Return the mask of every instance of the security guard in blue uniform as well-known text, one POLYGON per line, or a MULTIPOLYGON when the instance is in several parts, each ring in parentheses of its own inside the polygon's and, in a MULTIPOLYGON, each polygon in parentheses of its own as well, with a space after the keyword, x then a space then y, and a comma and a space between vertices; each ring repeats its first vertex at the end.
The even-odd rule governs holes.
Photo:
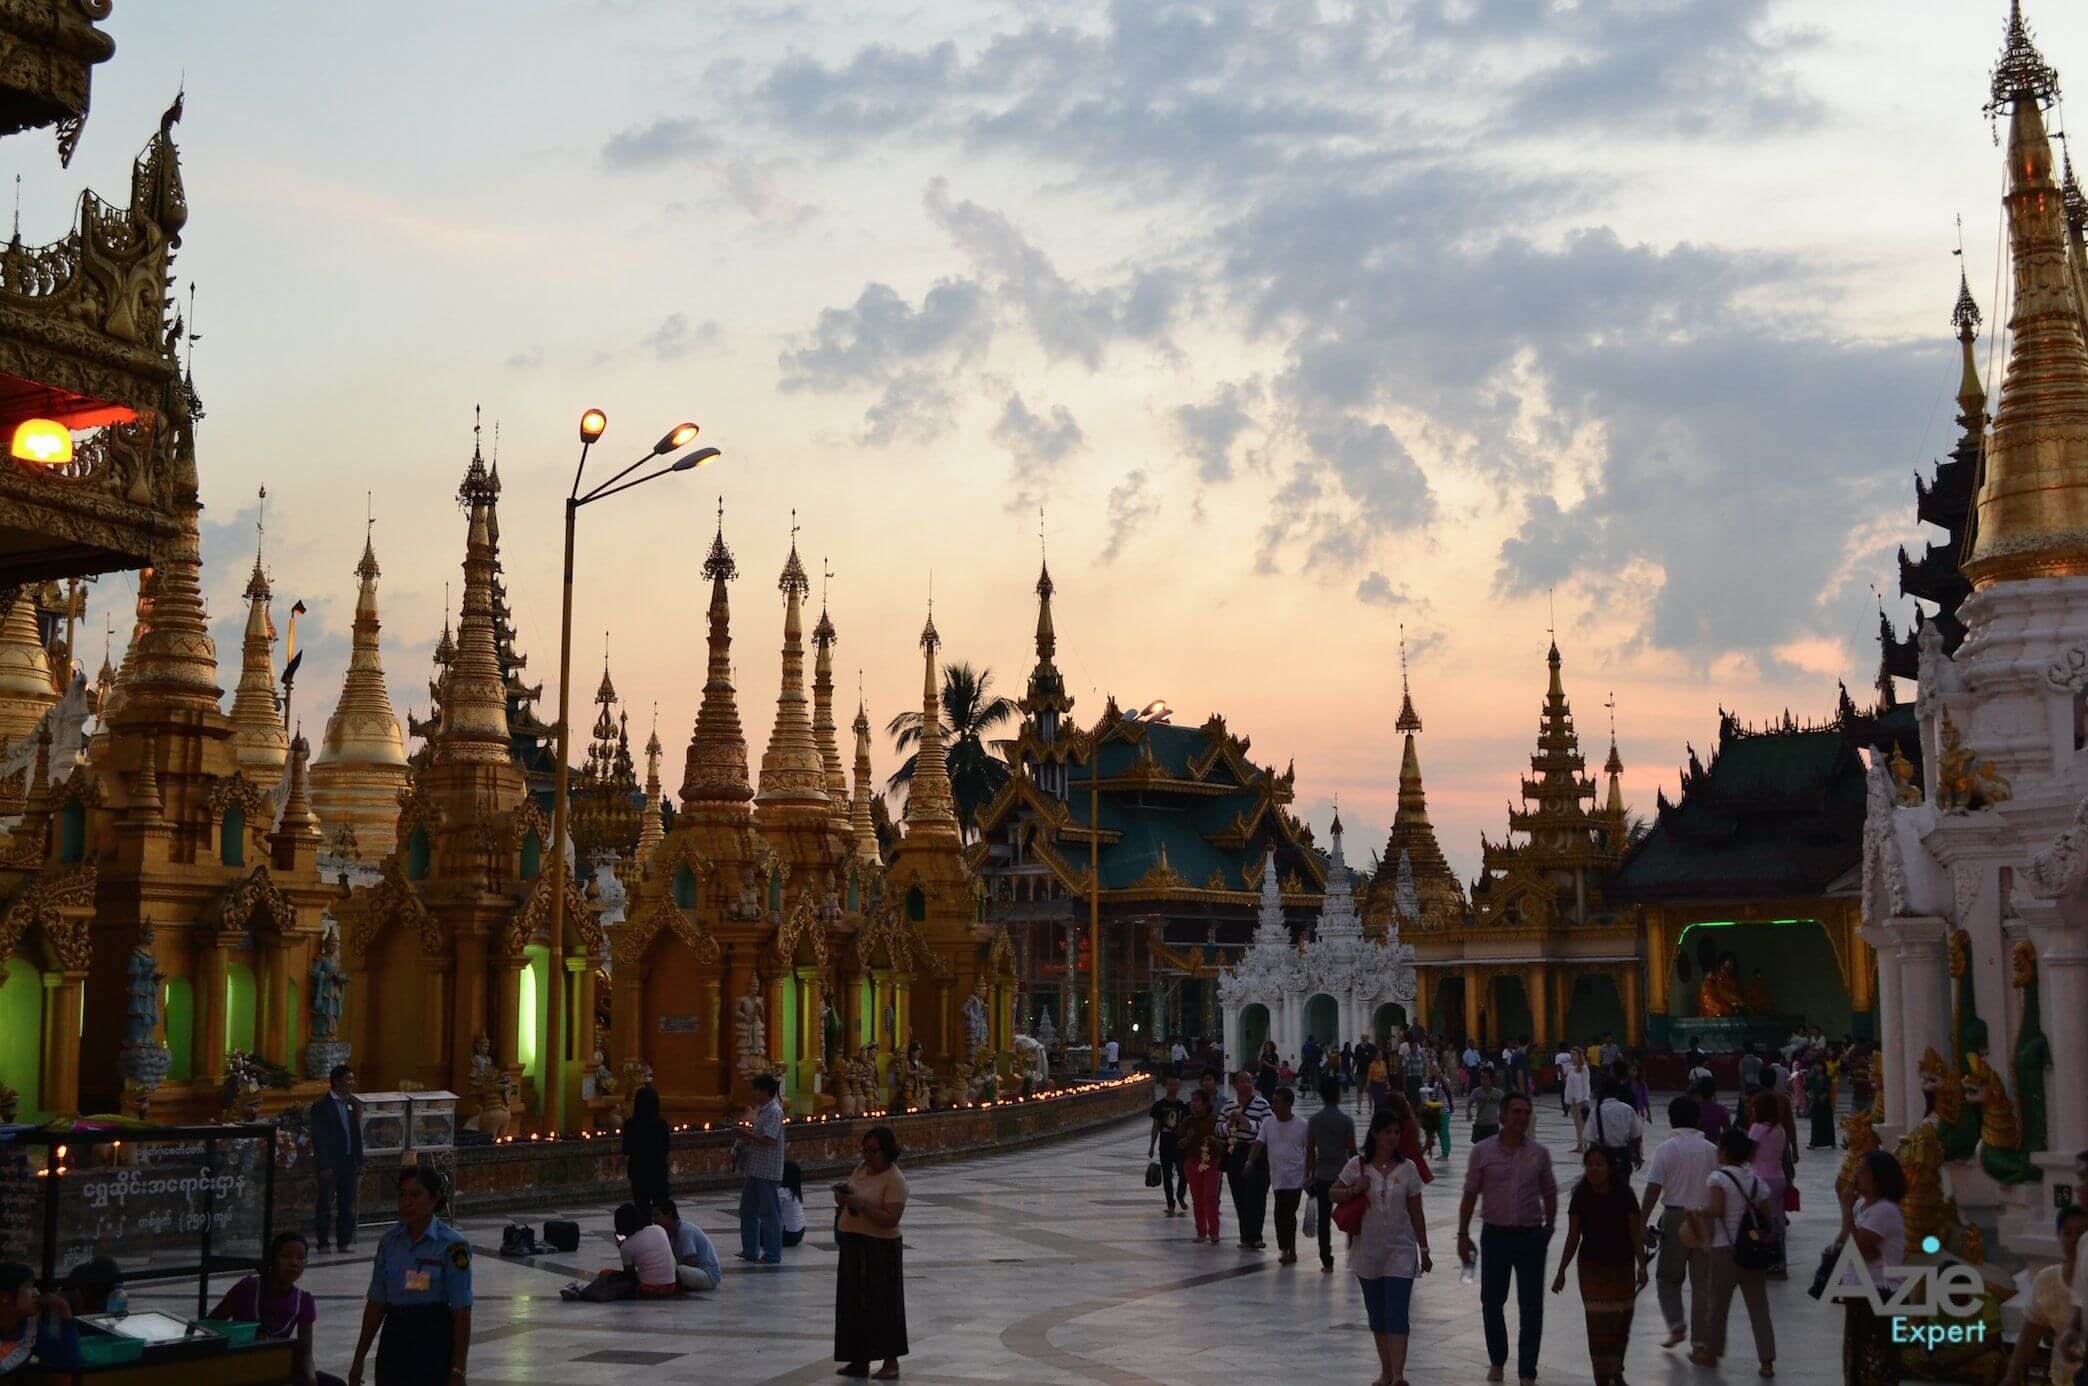
POLYGON ((350 1386, 362 1386, 367 1351, 382 1329, 377 1356, 375 1386, 460 1386, 464 1381, 473 1301, 471 1248, 463 1236, 436 1216, 447 1206, 442 1176, 430 1166, 414 1165, 401 1168, 397 1183, 399 1220, 378 1242, 360 1333, 349 1375, 350 1386))

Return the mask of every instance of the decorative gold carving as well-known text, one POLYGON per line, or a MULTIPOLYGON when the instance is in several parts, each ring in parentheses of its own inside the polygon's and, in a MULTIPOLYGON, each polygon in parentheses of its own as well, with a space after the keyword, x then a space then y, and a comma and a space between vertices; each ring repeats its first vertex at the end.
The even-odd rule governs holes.
POLYGON ((98 877, 96 866, 92 862, 51 867, 27 882, 0 914, 0 961, 15 953, 30 926, 36 927, 42 934, 60 966, 69 971, 86 971, 92 954, 86 928, 92 912, 98 877))
POLYGON ((698 918, 663 899, 657 899, 616 929, 613 945, 614 961, 619 968, 638 968, 664 928, 684 943, 700 963, 715 965, 723 955, 719 944, 698 918))
POLYGON ((1961 734, 1946 710, 1942 717, 1939 734, 1941 743, 1938 754, 1937 805, 1944 812, 1968 812, 2006 801, 2012 796, 2012 789, 2008 780, 1995 769, 1991 761, 1981 761, 1961 744, 1961 734))
POLYGON ((786 966, 796 959, 800 945, 809 944, 816 965, 824 970, 829 961, 828 933, 810 892, 801 892, 775 935, 774 957, 786 966))
POLYGON ((348 952, 359 960, 366 957, 369 947, 383 930, 395 922, 409 923, 418 934, 424 955, 441 958, 448 950, 448 930, 441 920, 425 907, 412 883, 406 879, 401 861, 395 854, 383 862, 381 879, 375 886, 356 889, 352 894, 350 908, 345 911, 352 920, 345 939, 348 952))
POLYGON ((266 865, 257 866, 242 880, 227 890, 219 918, 219 928, 229 932, 252 932, 256 923, 265 922, 279 935, 293 933, 296 927, 295 909, 286 895, 275 884, 266 865))

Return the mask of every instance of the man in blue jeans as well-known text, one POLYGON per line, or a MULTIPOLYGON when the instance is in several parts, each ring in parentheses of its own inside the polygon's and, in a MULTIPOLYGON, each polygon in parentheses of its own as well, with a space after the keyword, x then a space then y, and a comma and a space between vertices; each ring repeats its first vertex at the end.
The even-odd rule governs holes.
POLYGON ((1500 1133, 1474 1144, 1469 1157, 1459 1216, 1458 1249, 1463 1262, 1480 1264, 1483 1327, 1490 1361, 1489 1382, 1503 1381, 1508 1345, 1505 1308, 1511 1274, 1516 1282, 1518 1309, 1517 1364, 1521 1386, 1535 1382, 1541 1340, 1546 1261, 1557 1212, 1557 1191, 1548 1150, 1529 1136, 1533 1106, 1526 1092, 1510 1092, 1503 1101, 1500 1133), (1483 1223, 1479 1247, 1475 1248, 1469 1233, 1475 1209, 1480 1209, 1483 1223))
POLYGON ((777 1079, 768 1073, 756 1074, 750 1082, 760 1104, 751 1120, 738 1124, 739 1138, 746 1148, 740 1211, 742 1245, 738 1259, 780 1265, 782 1241, 781 1211, 777 1195, 785 1164, 784 1123, 777 1079))

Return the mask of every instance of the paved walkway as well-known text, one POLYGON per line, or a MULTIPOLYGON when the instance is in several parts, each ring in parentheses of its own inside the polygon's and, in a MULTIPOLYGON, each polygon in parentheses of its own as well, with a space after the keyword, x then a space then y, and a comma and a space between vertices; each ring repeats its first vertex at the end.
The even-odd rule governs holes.
MULTIPOLYGON (((1278 1267, 1272 1220, 1266 1254, 1237 1250, 1229 1205, 1221 1247, 1194 1245, 1191 1219, 1163 1217, 1160 1193, 1142 1188, 1147 1126, 1141 1120, 1063 1143, 920 1169, 913 1177, 906 1231, 906 1293, 912 1352, 902 1363, 907 1381, 1109 1384, 1371 1382, 1377 1371, 1358 1290, 1337 1252, 1336 1273, 1322 1275, 1310 1250, 1296 1266, 1278 1267)), ((718 1293, 663 1302, 587 1305, 560 1301, 558 1287, 616 1259, 604 1209, 567 1209, 584 1227, 581 1252, 523 1263, 497 1257, 502 1217, 460 1220, 479 1252, 470 1381, 478 1386, 531 1382, 804 1383, 832 1380, 833 1241, 818 1225, 779 1269, 754 1270, 731 1258, 738 1246, 734 1195, 710 1194, 686 1207, 719 1246, 728 1280, 718 1293)), ((1437 1271, 1417 1283, 1408 1376, 1416 1385, 1483 1383, 1486 1363, 1476 1287, 1458 1283, 1454 1228, 1466 1145, 1460 1147, 1425 1197, 1437 1271)), ((1779 1341, 1779 1381, 1838 1382, 1838 1313, 1804 1295, 1811 1268, 1835 1227, 1831 1184, 1839 1154, 1802 1151, 1799 1173, 1805 1211, 1791 1225, 1792 1279, 1769 1287, 1779 1341)), ((368 1272, 365 1258, 320 1257, 304 1282, 319 1298, 318 1365, 346 1375, 368 1272)), ((1541 1379, 1555 1383, 1591 1380, 1577 1291, 1570 1275, 1564 1294, 1548 1296, 1541 1379)), ((1641 1297, 1627 1372, 1634 1386, 1721 1380, 1658 1346, 1663 1330, 1651 1288, 1641 1297)), ((1538 1134, 1552 1149, 1566 1188, 1579 1169, 1556 1098, 1538 1104, 1538 1134)), ((1738 1303, 1724 1380, 1756 1380, 1744 1310, 1738 1303)), ((1655 1135, 1665 1138, 1664 1104, 1656 1104, 1655 1135)))

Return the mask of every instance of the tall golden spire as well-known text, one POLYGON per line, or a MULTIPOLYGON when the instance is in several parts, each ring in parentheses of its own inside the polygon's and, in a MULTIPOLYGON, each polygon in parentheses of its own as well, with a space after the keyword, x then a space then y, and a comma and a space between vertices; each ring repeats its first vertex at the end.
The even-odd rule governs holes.
MULTIPOLYGON (((283 776, 291 745, 276 698, 273 653, 275 633, 270 611, 271 589, 264 570, 261 540, 262 522, 256 519, 257 542, 255 560, 245 592, 249 607, 242 649, 242 669, 229 716, 234 728, 234 758, 249 779, 272 790, 283 776)), ((261 488, 260 501, 265 507, 266 489, 261 488)))
POLYGON ((1418 894, 1422 917, 1404 921, 1434 927, 1450 927, 1462 919, 1464 908, 1463 886, 1444 858, 1430 822, 1416 741, 1424 726, 1412 698, 1407 673, 1404 637, 1400 642, 1402 701, 1394 728, 1404 736, 1396 813, 1381 860, 1381 870, 1371 890, 1368 917, 1373 933, 1379 933, 1394 900, 1398 865, 1403 855, 1407 859, 1418 894))
POLYGON ((1976 590, 2009 579, 2088 575, 2088 345, 2084 345, 2080 306, 2068 264, 2064 197, 2054 177, 2054 160, 2041 112, 2056 96, 2056 80, 2033 46, 2018 6, 2012 8, 2004 53, 1994 72, 1992 111, 2009 110, 2007 210, 2014 291, 2010 355, 1993 422, 1970 557, 1963 569, 1976 590))
POLYGON ((389 854, 395 845, 396 795, 407 779, 407 762, 400 725, 390 702, 382 667, 377 586, 381 571, 374 553, 372 527, 366 527, 366 547, 355 570, 359 586, 353 626, 351 655, 337 704, 325 727, 319 754, 311 768, 312 794, 322 824, 329 834, 352 824, 358 850, 372 861, 389 854))
POLYGON ((718 530, 701 573, 712 582, 708 637, 708 671, 703 696, 686 755, 685 776, 679 793, 684 808, 700 803, 736 805, 753 798, 749 778, 747 748, 738 713, 731 674, 728 582, 739 575, 731 553, 722 537, 722 507, 720 503, 718 530))
POLYGON ((922 842, 946 838, 953 842, 960 839, 953 803, 940 718, 940 691, 936 653, 941 640, 933 622, 931 610, 919 643, 924 653, 924 684, 921 734, 904 817, 909 842, 919 833, 922 842))
POLYGON ((792 545, 777 585, 785 598, 785 616, 777 710, 768 746, 763 756, 757 806, 787 811, 791 815, 816 805, 823 817, 829 808, 825 773, 814 735, 805 693, 802 605, 810 585, 798 553, 794 526, 792 545))
MULTIPOLYGON (((220 714, 217 662, 200 585, 201 564, 198 519, 201 507, 194 490, 192 469, 175 502, 180 517, 177 535, 151 577, 150 613, 122 670, 123 709, 134 712, 143 702, 220 714)), ((141 608, 147 604, 145 586, 141 584, 141 608)))
POLYGON ((491 510, 499 485, 488 473, 475 437, 474 452, 457 496, 469 512, 466 553, 463 564, 464 584, 454 659, 443 677, 441 719, 434 752, 434 763, 503 763, 510 758, 510 735, 506 712, 506 694, 495 642, 491 510))
POLYGON ((655 702, 651 735, 646 745, 647 772, 644 790, 645 805, 641 816, 636 858, 641 870, 649 863, 652 851, 664 837, 661 803, 660 763, 663 750, 657 731, 657 706, 655 702))
POLYGON ((847 780, 838 750, 836 725, 834 720, 832 651, 838 637, 829 615, 824 582, 833 574, 823 566, 822 611, 813 633, 815 660, 813 684, 813 735, 822 763, 829 808, 829 819, 835 831, 845 836, 850 830, 850 802, 847 780))
POLYGON ((1621 787, 1621 773, 1624 768, 1617 743, 1615 715, 1615 700, 1613 692, 1606 702, 1610 715, 1610 744, 1608 756, 1603 768, 1608 778, 1608 790, 1604 813, 1621 825, 1626 815, 1626 810, 1621 787))
POLYGON ((31 732, 58 697, 50 662, 41 640, 34 583, 19 587, 0 620, 0 750, 8 747, 31 732))
POLYGON ((1957 397, 1960 424, 1962 428, 1983 430, 1986 422, 1986 393, 1978 370, 1974 348, 1982 318, 1961 264, 1961 288, 1953 309, 1951 321, 1961 345, 1961 382, 1957 397))
POLYGON ((859 696, 859 709, 852 728, 855 734, 854 781, 850 812, 850 824, 853 836, 852 855, 859 861, 870 866, 880 865, 882 861, 871 805, 874 789, 872 775, 870 724, 865 706, 859 696))

